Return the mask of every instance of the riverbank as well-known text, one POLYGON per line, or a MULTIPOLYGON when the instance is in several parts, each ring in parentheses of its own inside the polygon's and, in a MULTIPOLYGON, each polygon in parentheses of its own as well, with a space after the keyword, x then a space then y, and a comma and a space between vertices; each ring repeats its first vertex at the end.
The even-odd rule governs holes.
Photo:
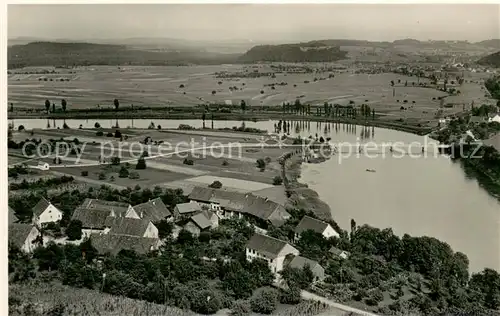
MULTIPOLYGON (((238 120, 241 121, 265 121, 272 120, 295 121, 307 121, 325 123, 338 123, 377 127, 395 130, 422 135, 427 135, 436 129, 432 126, 424 126, 419 123, 413 124, 391 120, 380 117, 373 119, 364 119, 340 117, 329 117, 298 115, 272 111, 263 111, 259 112, 235 113, 214 113, 206 116, 207 126, 211 120, 218 121, 238 120)), ((82 112, 52 113, 48 114, 42 113, 25 113, 21 114, 17 113, 8 113, 8 120, 25 119, 45 119, 49 120, 82 119, 100 119, 104 120, 111 119, 119 120, 128 119, 149 119, 153 120, 164 119, 190 119, 197 118, 202 119, 202 112, 173 112, 154 110, 147 110, 139 112, 131 111, 107 112, 82 112)))

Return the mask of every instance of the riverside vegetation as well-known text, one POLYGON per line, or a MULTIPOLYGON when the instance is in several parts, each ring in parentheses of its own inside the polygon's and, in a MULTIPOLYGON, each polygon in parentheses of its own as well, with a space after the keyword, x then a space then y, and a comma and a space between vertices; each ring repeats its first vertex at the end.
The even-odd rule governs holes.
MULTIPOLYGON (((242 220, 223 220, 218 228, 195 237, 186 231, 181 231, 176 239, 170 237, 172 227, 168 222, 157 223, 163 243, 159 252, 142 255, 129 251, 122 251, 115 256, 97 254, 90 241, 86 240, 79 245, 58 245, 51 243, 44 248, 38 248, 31 257, 10 246, 9 251, 10 310, 16 315, 54 315, 88 313, 91 306, 84 301, 95 300, 95 295, 84 296, 83 303, 76 304, 74 300, 49 300, 40 305, 28 301, 23 291, 36 291, 52 283, 68 286, 63 292, 83 293, 82 288, 106 293, 179 308, 171 315, 183 315, 180 309, 211 315, 224 307, 231 309, 234 315, 244 315, 250 312, 272 313, 280 303, 290 305, 300 304, 300 289, 315 291, 337 301, 356 306, 361 306, 386 315, 407 315, 411 312, 424 315, 499 315, 500 299, 500 276, 498 272, 488 269, 469 275, 467 255, 452 250, 450 245, 430 237, 395 236, 391 229, 378 229, 352 221, 350 231, 340 230, 340 238, 326 239, 321 235, 310 231, 304 232, 295 246, 303 255, 316 260, 326 268, 327 277, 324 283, 313 284, 309 267, 299 270, 287 268, 282 272, 287 291, 273 289, 273 276, 266 263, 258 260, 248 263, 245 258, 245 246, 254 229, 242 220), (328 251, 332 246, 350 252, 350 257, 345 260, 339 259, 328 251)), ((87 197, 126 202, 134 205, 158 196, 170 207, 187 200, 181 190, 144 189, 119 191, 103 186, 98 190, 64 192, 49 197, 53 204, 63 211, 64 217, 59 225, 64 228, 70 224, 68 220, 73 210, 87 197)), ((280 228, 270 228, 269 235, 293 242, 294 228, 304 215, 315 216, 301 209, 289 209, 292 218, 280 228)), ((40 192, 10 198, 9 204, 20 218, 27 220, 31 217, 27 211, 40 197, 40 192)), ((114 308, 124 311, 109 297, 102 315, 114 308)), ((323 307, 301 309, 320 311, 323 307)))

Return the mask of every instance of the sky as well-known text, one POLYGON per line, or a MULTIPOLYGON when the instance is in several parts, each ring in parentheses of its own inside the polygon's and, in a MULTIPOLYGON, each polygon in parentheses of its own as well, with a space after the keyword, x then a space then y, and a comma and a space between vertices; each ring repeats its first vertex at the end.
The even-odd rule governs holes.
POLYGON ((8 5, 8 38, 23 37, 82 40, 97 39, 120 39, 134 37, 160 37, 193 40, 205 40, 302 41, 318 39, 355 39, 381 41, 392 41, 397 39, 412 38, 420 40, 461 40, 478 41, 500 37, 500 6, 492 4, 309 4, 108 4, 20 5, 8 5))

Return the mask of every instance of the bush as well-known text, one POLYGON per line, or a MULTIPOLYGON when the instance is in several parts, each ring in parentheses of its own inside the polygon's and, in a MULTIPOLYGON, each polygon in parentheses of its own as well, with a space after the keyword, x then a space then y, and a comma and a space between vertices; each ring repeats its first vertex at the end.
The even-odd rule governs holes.
POLYGON ((231 316, 245 316, 250 314, 251 312, 251 307, 249 302, 245 300, 238 300, 234 302, 230 313, 231 316))
POLYGON ((191 159, 185 158, 183 162, 183 164, 190 165, 194 165, 194 161, 191 159))
POLYGON ((265 314, 270 314, 276 310, 278 301, 278 294, 275 290, 271 289, 265 289, 260 292, 250 301, 251 309, 253 312, 265 314))
POLYGON ((129 177, 129 173, 128 169, 124 166, 122 166, 119 172, 119 177, 122 178, 127 178, 129 177))
POLYGON ((68 237, 69 240, 80 240, 82 236, 82 222, 78 220, 71 220, 65 232, 68 237))
POLYGON ((222 166, 228 166, 229 164, 227 160, 225 160, 222 162, 222 166))
POLYGON ((262 171, 264 171, 266 166, 266 164, 264 160, 262 159, 258 159, 256 162, 258 168, 262 171))
POLYGON ((142 156, 138 161, 136 165, 136 169, 146 169, 146 163, 144 158, 142 156))
POLYGON ((280 298, 280 303, 285 304, 296 304, 300 303, 301 299, 301 289, 297 286, 291 286, 288 291, 285 292, 285 291, 281 293, 280 298))
POLYGON ((101 131, 97 131, 96 134, 96 136, 103 136, 103 132, 101 131))
POLYGON ((102 172, 100 173, 98 178, 100 179, 98 180, 106 180, 106 178, 107 178, 105 173, 102 172))
POLYGON ((158 125, 157 128, 159 130, 163 129, 162 128, 161 125, 158 125))
POLYGON ((266 157, 265 160, 266 164, 268 164, 272 161, 270 157, 266 157))
POLYGON ((69 129, 69 126, 65 123, 67 122, 64 122, 63 127, 63 129, 69 129))
POLYGON ((116 130, 115 133, 114 137, 117 138, 121 138, 122 136, 121 132, 118 130, 116 130))
POLYGON ((222 187, 222 183, 220 181, 216 180, 211 184, 208 186, 211 188, 220 189, 222 187))
POLYGON ((108 137, 113 137, 114 136, 112 132, 109 132, 105 135, 108 137))
POLYGON ((18 128, 18 131, 22 131, 25 130, 25 127, 22 125, 21 124, 18 128))
POLYGON ((82 171, 81 174, 81 176, 85 176, 84 177, 88 176, 88 171, 82 171))
POLYGON ((119 165, 120 163, 120 158, 118 157, 112 157, 111 160, 111 164, 114 165, 119 165))
POLYGON ((215 314, 218 310, 222 308, 221 300, 220 300, 218 295, 214 291, 208 290, 201 291, 194 291, 193 296, 191 302, 191 310, 197 313, 204 314, 215 314))
POLYGON ((281 185, 283 183, 283 179, 279 176, 275 176, 273 179, 273 185, 281 185))
POLYGON ((139 173, 135 172, 130 172, 129 175, 129 179, 138 179, 140 178, 139 173))

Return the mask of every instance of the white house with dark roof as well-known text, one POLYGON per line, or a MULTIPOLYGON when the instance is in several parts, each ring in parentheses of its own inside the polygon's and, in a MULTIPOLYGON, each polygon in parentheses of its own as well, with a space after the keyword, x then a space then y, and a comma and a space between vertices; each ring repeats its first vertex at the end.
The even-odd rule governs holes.
POLYGON ((326 239, 334 237, 339 237, 339 233, 335 231, 331 225, 325 222, 308 216, 304 216, 295 229, 295 240, 300 239, 300 235, 304 232, 310 230, 314 231, 322 235, 326 239))
POLYGON ((61 220, 63 215, 61 211, 58 209, 51 203, 42 197, 40 201, 34 206, 32 210, 33 212, 33 216, 32 220, 33 224, 39 227, 45 224, 52 222, 57 222, 61 220))
POLYGON ((82 224, 82 233, 83 237, 88 237, 92 234, 100 234, 107 233, 106 228, 106 219, 110 216, 114 216, 113 212, 106 209, 91 208, 89 209, 78 207, 73 213, 72 220, 79 220, 82 224))
POLYGON ((143 219, 148 220, 152 222, 158 222, 162 220, 174 220, 171 213, 161 199, 162 198, 156 198, 144 203, 133 206, 126 214, 125 217, 130 218, 143 219))
POLYGON ((257 258, 267 261, 271 271, 276 274, 284 269, 284 262, 287 255, 292 254, 296 256, 300 255, 298 250, 286 242, 266 235, 255 233, 248 242, 246 246, 246 257, 249 262, 257 258))
POLYGON ((16 223, 8 225, 8 242, 13 244, 23 251, 29 253, 42 244, 38 241, 42 239, 41 238, 41 234, 37 227, 33 225, 27 224, 16 223))

